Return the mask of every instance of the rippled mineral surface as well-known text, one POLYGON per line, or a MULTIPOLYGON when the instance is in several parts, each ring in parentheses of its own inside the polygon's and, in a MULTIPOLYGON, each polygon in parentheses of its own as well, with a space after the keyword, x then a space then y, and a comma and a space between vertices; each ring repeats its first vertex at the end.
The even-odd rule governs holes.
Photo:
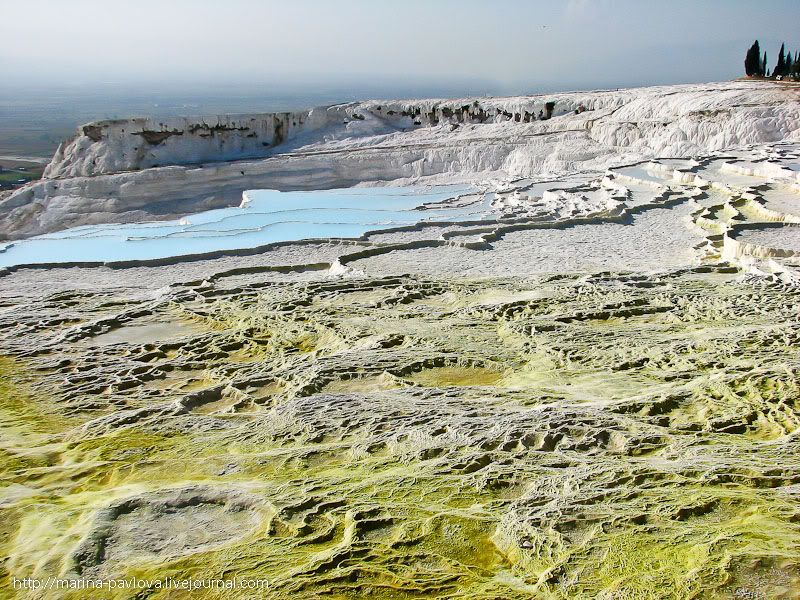
POLYGON ((0 539, 6 574, 100 577, 268 577, 273 598, 436 597, 509 598, 616 597, 736 597, 744 592, 790 598, 800 586, 800 534, 797 355, 799 293, 783 286, 741 285, 728 267, 679 270, 664 276, 546 276, 525 280, 460 280, 390 277, 349 281, 176 288, 155 300, 118 302, 106 294, 56 293, 39 306, 14 306, 2 320, 11 357, 0 362, 3 449, 0 465, 4 486, 0 539))
POLYGON ((795 237, 800 193, 785 167, 799 152, 791 146, 621 168, 574 192, 543 196, 565 220, 538 221, 525 212, 539 200, 507 194, 497 200, 518 219, 459 229, 385 232, 355 241, 278 247, 250 257, 226 257, 160 267, 21 269, 4 272, 0 284, 0 594, 19 598, 230 598, 229 590, 98 590, 26 592, 12 589, 13 578, 267 579, 270 587, 253 598, 661 599, 800 598, 800 396, 797 379, 800 305, 795 237), (584 218, 569 215, 596 197, 603 201, 584 218))

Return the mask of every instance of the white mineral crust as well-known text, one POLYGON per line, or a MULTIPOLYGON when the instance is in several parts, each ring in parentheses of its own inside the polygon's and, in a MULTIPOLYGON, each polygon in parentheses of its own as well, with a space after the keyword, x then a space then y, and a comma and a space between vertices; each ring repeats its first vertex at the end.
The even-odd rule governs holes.
POLYGON ((800 140, 800 93, 797 88, 762 82, 736 82, 549 94, 522 97, 370 101, 317 108, 303 112, 242 115, 207 118, 139 119, 92 122, 79 128, 76 137, 60 146, 47 168, 44 179, 0 197, 0 236, 16 239, 86 224, 165 219, 219 207, 240 205, 245 189, 309 190, 361 185, 495 181, 498 189, 517 178, 545 179, 578 172, 602 174, 608 167, 653 158, 685 158, 751 144, 800 140), (552 102, 552 119, 539 120, 552 102))

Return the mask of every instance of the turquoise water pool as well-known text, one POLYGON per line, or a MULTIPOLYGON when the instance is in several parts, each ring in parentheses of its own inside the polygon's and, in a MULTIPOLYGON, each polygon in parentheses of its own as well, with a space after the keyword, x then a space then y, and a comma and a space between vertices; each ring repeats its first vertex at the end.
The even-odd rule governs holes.
POLYGON ((244 192, 242 206, 197 213, 178 220, 144 223, 83 226, 7 244, 0 252, 0 266, 51 263, 136 261, 257 247, 270 243, 319 238, 354 238, 369 232, 427 222, 478 220, 486 217, 490 209, 487 197, 472 186, 450 185, 431 187, 402 187, 356 188, 317 191, 281 192, 270 190, 252 190, 244 192))

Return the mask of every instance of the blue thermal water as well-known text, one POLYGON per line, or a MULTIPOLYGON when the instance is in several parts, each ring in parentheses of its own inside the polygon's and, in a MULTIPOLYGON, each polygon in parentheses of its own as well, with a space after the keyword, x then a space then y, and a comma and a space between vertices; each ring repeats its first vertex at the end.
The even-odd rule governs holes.
POLYGON ((0 266, 26 264, 146 260, 227 250, 252 248, 271 243, 316 238, 357 238, 366 232, 427 222, 478 220, 485 218, 490 209, 488 199, 472 186, 450 185, 430 187, 353 188, 321 191, 281 192, 270 190, 252 190, 245 192, 242 206, 201 212, 178 220, 144 223, 83 226, 11 243, 0 249, 0 266), (433 203, 432 207, 423 210, 419 207, 433 203))

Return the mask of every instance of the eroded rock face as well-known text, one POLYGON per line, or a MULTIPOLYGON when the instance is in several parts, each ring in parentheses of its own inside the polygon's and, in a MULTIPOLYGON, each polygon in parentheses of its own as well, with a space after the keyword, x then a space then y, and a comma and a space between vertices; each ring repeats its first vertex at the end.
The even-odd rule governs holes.
POLYGON ((61 145, 44 173, 45 178, 62 178, 103 175, 118 172, 146 169, 157 166, 181 165, 234 160, 269 155, 272 148, 303 133, 312 132, 340 116, 337 110, 316 109, 311 111, 189 118, 173 118, 157 120, 143 118, 100 121, 81 126, 75 138, 61 145))
POLYGON ((800 512, 797 434, 800 421, 797 363, 799 291, 761 279, 743 284, 735 267, 712 263, 656 275, 607 273, 476 280, 407 276, 289 283, 271 280, 257 270, 221 273, 210 281, 177 283, 154 297, 61 292, 34 302, 5 301, 14 310, 0 318, 4 358, 0 383, 6 402, 0 409, 7 450, 0 460, 4 481, 14 487, 2 509, 7 573, 41 577, 74 569, 87 573, 147 576, 237 576, 269 579, 274 597, 313 598, 326 593, 348 598, 406 595, 503 598, 606 596, 676 598, 753 594, 789 598, 800 583, 800 512), (150 321, 175 327, 141 328, 150 321))

